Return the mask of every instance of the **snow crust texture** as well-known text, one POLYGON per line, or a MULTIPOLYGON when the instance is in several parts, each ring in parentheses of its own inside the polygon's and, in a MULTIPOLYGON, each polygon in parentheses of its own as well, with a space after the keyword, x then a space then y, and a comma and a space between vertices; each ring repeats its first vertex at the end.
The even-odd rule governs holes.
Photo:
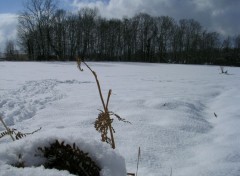
MULTIPOLYGON (((31 158, 28 166, 43 162, 33 157, 37 145, 46 145, 56 138, 67 141, 70 145, 74 142, 78 143, 81 149, 86 149, 105 169, 101 172, 102 176, 117 176, 126 175, 126 171, 131 172, 136 172, 138 146, 141 146, 141 157, 138 175, 157 176, 169 176, 172 169, 172 176, 239 176, 240 172, 240 132, 239 128, 240 124, 239 106, 240 102, 240 68, 227 67, 229 75, 221 74, 219 66, 206 66, 155 64, 131 63, 89 63, 93 70, 97 72, 105 99, 110 88, 114 91, 110 99, 109 109, 132 123, 126 124, 114 120, 113 126, 116 132, 116 150, 112 150, 109 145, 100 143, 100 134, 94 129, 93 124, 101 108, 101 104, 94 78, 86 67, 83 72, 79 72, 75 63, 71 62, 66 63, 56 62, 43 63, 31 62, 0 62, 0 113, 9 127, 24 132, 30 132, 42 127, 41 131, 22 140, 13 142, 7 137, 0 139, 0 176, 17 175, 71 175, 65 171, 49 170, 42 167, 18 169, 8 165, 16 160, 19 153, 23 153, 25 158, 31 158)), ((5 130, 0 124, 0 131, 5 130)))

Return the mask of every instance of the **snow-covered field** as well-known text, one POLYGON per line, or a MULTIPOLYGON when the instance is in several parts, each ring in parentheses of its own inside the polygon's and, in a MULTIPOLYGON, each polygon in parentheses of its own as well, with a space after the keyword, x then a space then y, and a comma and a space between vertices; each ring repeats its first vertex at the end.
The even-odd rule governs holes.
MULTIPOLYGON (((128 124, 115 120, 113 126, 115 128, 116 152, 112 152, 109 146, 100 142, 100 135, 94 128, 93 123, 102 107, 94 77, 85 66, 83 72, 79 72, 75 63, 71 62, 62 63, 58 62, 41 63, 35 62, 0 62, 0 113, 11 128, 15 128, 22 132, 31 132, 42 126, 42 130, 19 141, 12 142, 9 136, 0 139, 0 175, 71 175, 64 171, 47 170, 42 167, 34 168, 16 169, 7 164, 16 156, 17 152, 32 151, 34 146, 41 144, 45 138, 52 138, 56 136, 72 143, 77 142, 88 150, 93 144, 99 153, 94 156, 113 169, 124 172, 121 156, 125 159, 126 168, 128 172, 136 172, 138 147, 141 146, 141 160, 139 166, 138 176, 169 176, 172 171, 172 176, 240 176, 240 68, 227 68, 229 75, 221 74, 218 66, 202 66, 134 63, 89 63, 92 69, 96 71, 106 99, 109 88, 113 90, 110 100, 109 109, 132 123, 128 124), (118 160, 114 164, 114 157, 118 160), (35 138, 40 140, 34 143, 35 138)), ((0 131, 5 130, 0 123, 0 131)))

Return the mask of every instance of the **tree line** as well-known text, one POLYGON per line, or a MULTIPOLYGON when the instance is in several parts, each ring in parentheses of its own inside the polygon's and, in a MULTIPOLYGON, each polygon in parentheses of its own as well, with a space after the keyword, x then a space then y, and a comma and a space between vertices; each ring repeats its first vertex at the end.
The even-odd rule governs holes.
POLYGON ((54 60, 64 61, 75 60, 76 55, 95 61, 115 61, 148 62, 197 64, 240 65, 240 35, 232 37, 223 38, 218 32, 210 32, 203 28, 199 22, 193 19, 182 19, 178 21, 171 17, 167 16, 151 16, 146 13, 140 13, 130 18, 125 17, 121 19, 107 19, 100 16, 97 9, 83 8, 76 13, 72 13, 58 8, 55 0, 29 0, 25 5, 25 11, 20 14, 18 20, 18 41, 21 48, 28 56, 29 60, 45 61, 54 60))

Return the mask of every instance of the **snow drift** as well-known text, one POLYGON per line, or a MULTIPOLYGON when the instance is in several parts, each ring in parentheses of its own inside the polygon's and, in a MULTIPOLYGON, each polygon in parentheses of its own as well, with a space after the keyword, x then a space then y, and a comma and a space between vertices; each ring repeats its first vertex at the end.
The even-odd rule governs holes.
MULTIPOLYGON (((100 143, 100 135, 94 128, 93 124, 101 108, 101 104, 94 79, 87 69, 80 74, 75 63, 71 62, 62 63, 58 62, 0 62, 0 112, 9 126, 23 132, 30 132, 42 127, 41 131, 20 141, 10 142, 10 138, 5 137, 0 140, 0 175, 10 176, 15 174, 22 175, 69 175, 66 171, 47 170, 42 167, 18 169, 10 166, 9 163, 15 161, 19 152, 25 153, 25 157, 30 157, 27 151, 34 151, 36 146, 45 144, 57 137, 70 143, 77 142, 85 147, 87 151, 92 149, 97 151, 95 158, 101 160, 106 167, 104 174, 117 169, 125 176, 125 172, 135 172, 136 168, 138 147, 141 146, 141 158, 138 175, 157 176, 170 175, 171 167, 173 176, 223 176, 227 175, 239 176, 240 170, 240 153, 239 149, 240 123, 239 109, 240 99, 239 95, 240 85, 240 68, 227 67, 229 75, 223 74, 218 66, 179 65, 161 64, 131 63, 89 63, 92 69, 97 72, 104 96, 106 96, 109 88, 113 89, 109 109, 131 122, 131 125, 114 122, 113 126, 116 132, 115 137, 117 151, 111 150, 109 145, 100 143), (101 153, 110 157, 109 161, 101 153), (116 163, 112 163, 113 159, 116 163)), ((0 124, 0 131, 4 129, 0 124)))
MULTIPOLYGON (((56 141, 56 138, 60 142, 64 141, 67 145, 68 144, 72 145, 74 143, 83 151, 87 153, 90 157, 101 169, 100 176, 110 176, 114 175, 117 176, 121 176, 126 175, 126 168, 124 159, 118 152, 114 151, 109 146, 102 143, 85 138, 81 138, 76 136, 68 136, 60 130, 54 130, 46 132, 38 132, 38 134, 34 134, 13 142, 9 142, 4 145, 0 145, 0 165, 1 175, 12 175, 10 176, 29 175, 42 176, 44 172, 43 171, 43 165, 46 159, 43 157, 37 147, 48 147, 52 143, 56 141), (19 155, 21 155, 21 159, 26 167, 27 168, 15 168, 11 166, 19 161, 19 155)), ((45 171, 49 175, 53 176, 62 175, 72 175, 65 171, 59 171, 55 169, 49 173, 45 171)))

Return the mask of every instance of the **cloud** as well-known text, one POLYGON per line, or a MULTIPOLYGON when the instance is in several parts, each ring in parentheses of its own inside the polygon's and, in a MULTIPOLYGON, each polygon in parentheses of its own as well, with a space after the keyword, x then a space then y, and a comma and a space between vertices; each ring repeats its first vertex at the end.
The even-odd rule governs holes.
POLYGON ((0 14, 0 46, 0 51, 4 52, 6 41, 9 40, 14 40, 16 39, 17 31, 17 15, 15 14, 6 13, 4 14, 0 14))
POLYGON ((233 35, 240 34, 240 23, 237 21, 239 21, 240 13, 239 8, 240 10, 240 1, 236 0, 230 0, 226 1, 222 0, 216 1, 218 0, 214 0, 214 1, 216 5, 214 9, 213 7, 212 17, 213 27, 218 29, 223 31, 221 32, 226 35, 233 35))
POLYGON ((131 17, 137 13, 144 12, 154 16, 158 16, 165 15, 170 16, 177 20, 182 19, 187 19, 191 18, 196 20, 200 22, 204 28, 210 31, 216 31, 224 35, 235 35, 239 34, 240 28, 240 23, 237 22, 240 15, 240 0, 176 0, 111 0, 107 1, 97 0, 72 0, 72 6, 78 9, 85 7, 97 7, 99 10, 101 15, 108 18, 121 18, 124 16, 131 17))

